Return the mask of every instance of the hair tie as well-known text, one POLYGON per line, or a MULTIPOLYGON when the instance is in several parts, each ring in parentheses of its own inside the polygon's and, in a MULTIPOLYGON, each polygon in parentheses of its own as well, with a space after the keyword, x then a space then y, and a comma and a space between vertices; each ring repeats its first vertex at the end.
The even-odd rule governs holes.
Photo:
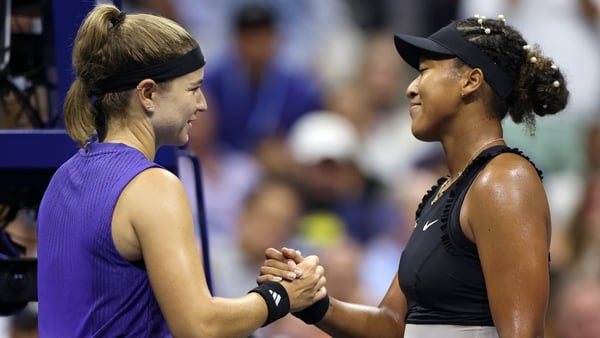
POLYGON ((125 11, 121 11, 116 17, 110 19, 110 24, 111 22, 112 27, 114 27, 123 21, 127 13, 125 11))

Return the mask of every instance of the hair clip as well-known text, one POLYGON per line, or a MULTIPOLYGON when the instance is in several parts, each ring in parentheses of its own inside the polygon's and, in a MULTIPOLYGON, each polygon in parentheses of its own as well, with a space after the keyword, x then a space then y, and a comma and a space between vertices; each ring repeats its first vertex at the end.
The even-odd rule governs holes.
POLYGON ((543 109, 547 109, 548 107, 548 105, 547 104, 543 104, 542 107, 543 109))
POLYGON ((560 82, 557 80, 556 79, 553 83, 553 85, 556 89, 557 88, 560 86, 560 82))
POLYGON ((531 64, 532 63, 536 63, 537 62, 537 58, 534 56, 533 55, 530 59, 531 64))
POLYGON ((527 45, 523 45, 522 48, 527 51, 530 50, 530 45, 526 44, 527 45))
POLYGON ((127 13, 125 11, 121 11, 116 17, 110 19, 110 23, 112 24, 112 27, 114 27, 123 21, 127 13))
POLYGON ((551 67, 551 69, 556 70, 559 68, 554 64, 552 64, 551 67))
POLYGON ((506 21, 505 16, 503 14, 499 14, 497 17, 497 20, 503 23, 503 25, 506 21))

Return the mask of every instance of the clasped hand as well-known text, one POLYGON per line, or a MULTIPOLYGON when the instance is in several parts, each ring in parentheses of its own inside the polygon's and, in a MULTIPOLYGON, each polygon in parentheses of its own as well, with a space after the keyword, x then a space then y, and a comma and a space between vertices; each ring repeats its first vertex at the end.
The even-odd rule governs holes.
POLYGON ((311 255, 304 258, 299 251, 285 247, 280 250, 269 248, 265 251, 265 261, 263 265, 260 269, 260 274, 257 278, 257 282, 261 284, 268 281, 279 282, 285 287, 289 297, 291 305, 291 312, 295 312, 300 311, 326 296, 327 292, 325 287, 326 281, 324 274, 324 269, 319 263, 319 259, 316 255, 311 255))

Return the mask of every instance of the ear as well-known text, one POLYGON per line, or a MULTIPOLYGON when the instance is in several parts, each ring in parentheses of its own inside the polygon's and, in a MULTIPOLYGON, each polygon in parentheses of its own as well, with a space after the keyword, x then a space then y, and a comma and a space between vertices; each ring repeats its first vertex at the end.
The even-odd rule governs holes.
POLYGON ((461 90, 461 96, 466 97, 477 91, 481 88, 484 83, 485 79, 484 80, 484 75, 481 69, 477 68, 472 68, 467 70, 463 79, 461 90))
POLYGON ((153 111, 155 105, 153 99, 155 91, 157 87, 155 81, 151 79, 144 79, 138 83, 138 86, 136 87, 137 93, 137 98, 139 103, 141 107, 145 112, 149 113, 153 111))

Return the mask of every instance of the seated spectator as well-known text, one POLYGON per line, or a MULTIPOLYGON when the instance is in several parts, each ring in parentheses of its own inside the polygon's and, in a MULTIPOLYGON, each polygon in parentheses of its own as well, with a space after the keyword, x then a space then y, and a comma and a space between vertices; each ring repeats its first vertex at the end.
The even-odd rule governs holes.
POLYGON ((277 13, 268 6, 250 3, 242 5, 232 19, 235 34, 234 43, 231 48, 223 57, 209 62, 211 66, 207 66, 203 88, 207 97, 210 109, 214 109, 218 118, 218 138, 232 147, 253 153, 260 152, 261 141, 285 135, 289 127, 305 112, 319 108, 322 104, 321 92, 316 82, 310 74, 288 69, 277 62, 278 46, 277 13))
POLYGON ((360 143, 356 130, 351 122, 342 115, 327 111, 313 111, 302 117, 291 129, 288 140, 290 155, 295 166, 292 173, 302 190, 306 208, 299 230, 302 236, 320 246, 332 245, 348 236, 359 243, 364 244, 375 236, 392 230, 397 221, 396 209, 380 193, 379 186, 365 176, 357 165, 356 158, 360 143))

